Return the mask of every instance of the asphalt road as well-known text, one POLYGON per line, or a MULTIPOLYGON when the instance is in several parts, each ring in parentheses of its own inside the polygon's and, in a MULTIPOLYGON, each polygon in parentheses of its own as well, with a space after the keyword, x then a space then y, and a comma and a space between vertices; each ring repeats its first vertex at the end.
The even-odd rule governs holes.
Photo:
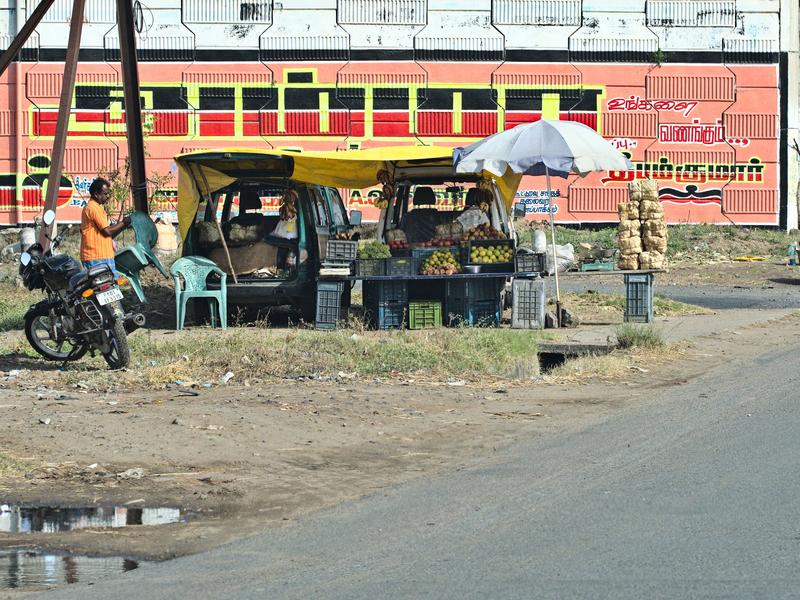
POLYGON ((800 592, 800 482, 797 463, 800 450, 797 360, 800 344, 745 362, 734 362, 697 380, 646 398, 605 421, 581 431, 539 435, 496 456, 489 464, 407 484, 306 518, 283 528, 201 555, 145 567, 91 586, 76 583, 44 596, 49 599, 232 598, 240 599, 417 598, 614 598, 798 598, 800 592))
MULTIPOLYGON (((800 278, 796 284, 779 283, 766 287, 742 286, 714 286, 708 285, 688 286, 660 284, 657 274, 654 285, 654 293, 675 300, 715 310, 736 309, 777 309, 800 308, 800 278)), ((582 292, 593 290, 604 293, 624 294, 625 289, 621 276, 591 279, 568 277, 560 279, 560 290, 571 292, 582 292)), ((554 295, 554 283, 548 280, 549 295, 554 295)))

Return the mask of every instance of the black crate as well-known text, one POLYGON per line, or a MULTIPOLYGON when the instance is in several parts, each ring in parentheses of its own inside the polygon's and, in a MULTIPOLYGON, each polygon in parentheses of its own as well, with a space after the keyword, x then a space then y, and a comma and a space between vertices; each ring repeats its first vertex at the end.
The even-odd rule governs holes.
POLYGON ((345 282, 338 282, 318 281, 317 287, 315 329, 331 330, 336 328, 337 324, 341 319, 341 300, 344 289, 345 282))
POLYGON ((459 279, 447 282, 447 290, 446 294, 448 298, 459 299, 463 301, 485 301, 498 300, 506 281, 506 277, 482 277, 476 278, 459 279))
POLYGON ((419 266, 418 260, 410 256, 408 257, 394 257, 385 259, 385 263, 384 274, 388 276, 393 276, 414 275, 417 273, 419 266))
POLYGON ((515 256, 515 272, 524 273, 533 272, 540 273, 544 271, 545 266, 544 262, 545 258, 545 254, 541 253, 521 253, 517 252, 515 256))
POLYGON ((407 281, 365 281, 363 285, 364 306, 386 303, 407 303, 408 299, 408 285, 407 281))
POLYGON ((449 326, 460 326, 465 325, 473 327, 478 327, 499 326, 502 312, 499 298, 494 300, 474 301, 465 300, 457 298, 447 298, 446 308, 445 324, 449 326))
POLYGON ((357 259, 355 273, 358 276, 383 276, 385 273, 385 259, 357 259))
POLYGON ((371 326, 377 329, 383 330, 396 329, 402 329, 405 323, 407 314, 407 303, 398 302, 396 303, 379 303, 369 305, 366 310, 371 326))
POLYGON ((326 262, 337 263, 351 263, 356 260, 358 245, 358 241, 342 240, 328 240, 326 246, 326 262))
POLYGON ((653 283, 654 275, 649 273, 644 274, 628 274, 624 275, 624 279, 626 291, 625 295, 624 322, 632 322, 649 323, 653 321, 653 283))

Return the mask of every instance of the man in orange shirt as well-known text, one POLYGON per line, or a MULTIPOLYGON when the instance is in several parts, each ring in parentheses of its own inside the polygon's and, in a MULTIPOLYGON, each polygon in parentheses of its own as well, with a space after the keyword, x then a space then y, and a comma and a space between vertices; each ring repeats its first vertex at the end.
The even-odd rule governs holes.
POLYGON ((84 267, 88 268, 101 264, 107 264, 115 273, 114 248, 112 239, 130 224, 131 220, 129 216, 122 217, 122 212, 118 223, 110 225, 104 206, 108 202, 110 194, 110 183, 103 178, 96 178, 89 187, 90 199, 82 211, 81 222, 81 239, 80 259, 84 267))

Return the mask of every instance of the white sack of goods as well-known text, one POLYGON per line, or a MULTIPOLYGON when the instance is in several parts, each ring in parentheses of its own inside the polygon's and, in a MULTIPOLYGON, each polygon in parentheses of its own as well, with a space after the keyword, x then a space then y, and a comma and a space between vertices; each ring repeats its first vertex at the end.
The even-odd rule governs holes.
POLYGON ((462 224, 455 220, 454 222, 437 225, 435 228, 436 235, 434 236, 439 239, 453 239, 460 240, 464 232, 462 224))
MULTIPOLYGON (((574 265, 575 261, 575 254, 573 245, 569 243, 562 245, 556 245, 556 262, 559 272, 564 272, 574 265)), ((554 274, 553 263, 553 245, 547 245, 546 262, 546 269, 549 274, 554 274)))
POLYGON ((618 269, 623 270, 639 270, 639 253, 635 254, 620 254, 618 258, 618 269))
POLYGON ((407 242, 407 238, 405 232, 401 229, 393 229, 386 232, 385 236, 387 242, 391 242, 398 241, 407 242))
POLYGON ((628 202, 623 203, 619 203, 618 208, 619 215, 620 221, 627 220, 631 220, 638 221, 640 217, 639 212, 639 207, 638 203, 628 202))
POLYGON ((229 238, 231 243, 241 245, 253 243, 259 240, 262 236, 262 229, 261 225, 242 225, 235 223, 230 226, 229 238))
POLYGON ((654 251, 650 251, 646 252, 642 252, 639 256, 640 269, 663 269, 665 265, 665 258, 664 254, 654 251))
POLYGON ((220 237, 218 228, 216 223, 212 222, 202 222, 195 225, 198 233, 198 241, 201 246, 213 246, 220 243, 220 237))
POLYGON ((625 239, 620 239, 618 242, 619 249, 621 254, 637 254, 643 252, 642 242, 641 238, 637 237, 632 237, 625 239))

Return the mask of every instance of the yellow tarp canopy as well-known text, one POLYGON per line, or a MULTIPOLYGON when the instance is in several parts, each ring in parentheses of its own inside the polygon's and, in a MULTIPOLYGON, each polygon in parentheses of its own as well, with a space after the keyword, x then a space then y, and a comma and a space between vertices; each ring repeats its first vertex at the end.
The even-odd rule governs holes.
MULTIPOLYGON (((181 238, 185 239, 202 198, 227 186, 239 179, 270 178, 285 178, 300 182, 340 188, 364 189, 378 184, 377 174, 381 170, 392 171, 413 166, 452 167, 452 149, 432 146, 403 146, 332 152, 242 149, 231 148, 196 151, 176 156, 179 180, 178 197, 178 217, 181 238)), ((509 172, 501 179, 484 171, 483 176, 494 179, 509 209, 512 205, 521 176, 509 172)))

